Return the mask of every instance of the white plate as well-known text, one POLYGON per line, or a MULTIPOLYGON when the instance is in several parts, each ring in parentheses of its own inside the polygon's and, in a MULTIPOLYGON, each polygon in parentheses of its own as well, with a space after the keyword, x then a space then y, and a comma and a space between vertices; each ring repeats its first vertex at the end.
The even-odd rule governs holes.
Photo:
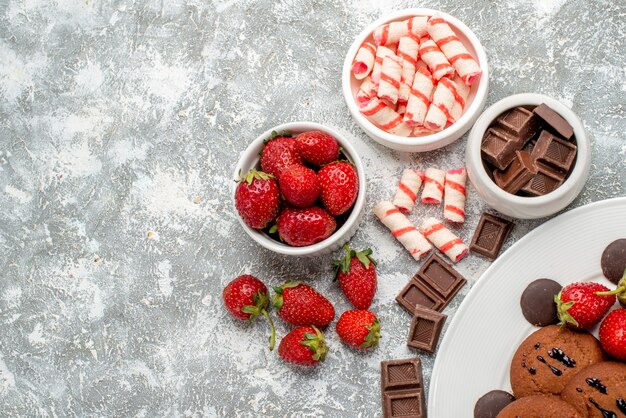
POLYGON ((587 205, 558 216, 530 232, 496 260, 482 276, 471 290, 456 313, 442 342, 434 366, 430 384, 428 410, 430 418, 455 418, 472 417, 476 400, 490 390, 499 389, 510 391, 509 374, 510 362, 517 347, 529 334, 538 328, 532 326, 523 317, 519 303, 520 297, 526 286, 535 279, 546 277, 557 281, 563 285, 578 281, 598 281, 608 286, 612 284, 601 275, 600 258, 603 250, 611 241, 626 237, 626 198, 616 198, 587 205))

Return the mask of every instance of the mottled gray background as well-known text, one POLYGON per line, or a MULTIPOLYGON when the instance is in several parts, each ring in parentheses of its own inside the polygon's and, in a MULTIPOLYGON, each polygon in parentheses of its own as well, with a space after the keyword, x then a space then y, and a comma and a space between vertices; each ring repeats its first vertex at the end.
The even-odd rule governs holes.
MULTIPOLYGON (((288 259, 263 250, 244 235, 232 210, 230 177, 239 153, 261 132, 284 121, 309 120, 333 125, 353 140, 366 166, 370 197, 390 198, 400 171, 410 165, 450 168, 463 165, 464 138, 444 149, 424 155, 395 153, 370 141, 351 119, 340 92, 340 70, 347 49, 359 30, 386 12, 416 5, 441 9, 463 20, 478 36, 487 50, 492 77, 488 104, 516 92, 541 92, 563 101, 580 116, 592 139, 594 154, 591 176, 585 189, 571 207, 623 194, 626 189, 625 52, 626 7, 624 1, 560 0, 383 1, 337 0, 180 1, 0 0, 0 416, 220 416, 379 417, 379 360, 416 355, 404 345, 410 318, 392 299, 418 266, 371 215, 374 198, 368 199, 366 216, 351 244, 357 248, 371 245, 379 262, 379 291, 372 308, 383 322, 383 339, 377 351, 366 354, 352 352, 340 343, 332 327, 327 334, 331 351, 325 364, 307 372, 286 365, 265 348, 267 329, 262 322, 251 328, 230 318, 222 307, 221 288, 240 273, 253 273, 271 286, 292 278, 304 279, 329 296, 340 313, 349 307, 331 279, 330 256, 313 259, 288 259)), ((462 298, 490 263, 472 255, 457 266, 470 282, 445 312, 452 317, 462 298)), ((485 207, 470 190, 467 224, 458 232, 467 241, 485 207)), ((543 221, 518 222, 507 246, 543 221)), ((434 356, 420 354, 428 382, 434 356)), ((412 215, 414 221, 437 210, 421 208, 412 215)), ((277 320, 279 336, 289 328, 277 320)))

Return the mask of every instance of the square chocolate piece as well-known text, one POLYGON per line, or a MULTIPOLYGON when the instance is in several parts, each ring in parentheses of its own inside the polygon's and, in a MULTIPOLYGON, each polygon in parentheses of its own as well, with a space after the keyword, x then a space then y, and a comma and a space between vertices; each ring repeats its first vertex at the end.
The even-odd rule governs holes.
POLYGON ((410 327, 407 345, 430 353, 434 352, 438 343, 442 330, 444 324, 447 317, 446 315, 432 310, 423 308, 418 306, 415 311, 414 317, 410 327))
POLYGON ((533 150, 531 156, 535 161, 542 162, 560 170, 566 172, 568 172, 572 166, 576 157, 577 146, 567 141, 561 139, 545 130, 543 130, 540 135, 536 145, 533 150))
POLYGON ((480 254, 492 260, 497 258, 508 235, 512 228, 513 224, 506 220, 487 213, 483 213, 471 241, 470 247, 470 251, 476 253, 480 254))
POLYGON ((539 128, 538 120, 532 112, 523 107, 516 107, 504 113, 497 118, 497 124, 507 132, 518 140, 519 144, 518 150, 536 133, 539 128))
POLYGON ((381 388, 382 392, 387 392, 393 390, 398 390, 422 388, 422 372, 421 363, 418 358, 406 358, 408 359, 391 360, 381 361, 381 388))
POLYGON ((509 193, 514 194, 518 192, 537 172, 537 168, 531 158, 530 154, 524 151, 516 151, 516 158, 505 171, 498 171, 494 172, 494 176, 496 183, 500 188, 509 193))
POLYGON ((555 111, 547 105, 542 103, 533 110, 533 113, 539 117, 557 133, 567 140, 570 140, 574 134, 572 126, 562 117, 555 111))
POLYGON ((426 416, 425 412, 424 391, 419 389, 386 393, 383 396, 383 418, 394 418, 398 417, 407 418, 423 418, 426 416))
POLYGON ((418 279, 422 281, 426 284, 445 301, 450 301, 467 281, 449 264, 436 254, 432 253, 417 273, 418 279))
POLYGON ((565 179, 566 174, 537 161, 537 165, 538 173, 520 190, 531 196, 543 196, 553 191, 563 183, 565 179))
POLYGON ((482 158, 502 171, 515 159, 515 151, 522 146, 516 138, 510 135, 502 129, 497 127, 490 127, 484 135, 481 145, 481 154, 482 158))
POLYGON ((396 301, 410 313, 413 314, 417 305, 436 310, 442 310, 447 303, 426 286, 417 280, 417 275, 409 281, 409 282, 396 298, 396 301))

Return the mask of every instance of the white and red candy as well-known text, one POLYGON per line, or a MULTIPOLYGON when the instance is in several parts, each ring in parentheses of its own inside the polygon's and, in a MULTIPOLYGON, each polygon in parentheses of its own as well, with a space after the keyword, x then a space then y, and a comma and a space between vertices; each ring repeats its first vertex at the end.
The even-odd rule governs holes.
POLYGON ((401 80, 399 92, 399 101, 406 103, 409 98, 411 88, 415 74, 417 63, 420 39, 412 34, 401 38, 398 45, 397 54, 401 61, 402 69, 401 80))
POLYGON ((467 175, 465 168, 461 168, 450 170, 446 173, 445 180, 444 205, 444 218, 450 222, 459 223, 464 222, 465 218, 466 185, 467 175))
POLYGON ((378 45, 384 46, 390 44, 397 44, 402 37, 412 34, 418 37, 426 36, 427 32, 427 23, 430 17, 426 16, 415 16, 403 21, 389 23, 381 26, 375 29, 373 34, 374 42, 378 45))
POLYGON ((459 237, 454 234, 440 221, 432 217, 426 219, 422 224, 420 231, 424 236, 429 241, 443 253, 453 262, 455 263, 461 260, 467 254, 469 250, 468 248, 459 237))
POLYGON ((404 116, 404 122, 410 126, 422 126, 430 105, 434 88, 434 81, 430 72, 425 63, 419 62, 415 73, 414 78, 404 116))
POLYGON ((445 175, 445 171, 431 167, 426 170, 423 180, 424 186, 421 197, 422 202, 428 204, 440 204, 443 198, 445 175))
POLYGON ((361 113, 382 129, 392 134, 405 137, 411 134, 412 129, 403 122, 403 117, 383 101, 375 97, 373 97, 367 101, 359 104, 361 113))
POLYGON ((413 208, 417 199, 417 195, 424 179, 424 172, 413 169, 405 169, 402 174, 394 199, 392 203, 404 213, 409 213, 413 208))
POLYGON ((376 54, 376 47, 369 42, 366 42, 361 45, 355 57, 353 64, 352 71, 356 79, 359 80, 363 79, 368 76, 372 69, 374 65, 376 54))
POLYGON ((435 14, 428 20, 427 27, 428 33, 434 42, 443 53, 448 61, 452 65, 463 81, 467 86, 471 86, 474 81, 479 78, 482 72, 479 65, 460 40, 455 33, 441 15, 435 14))
POLYGON ((366 102, 373 97, 376 96, 377 88, 369 76, 364 78, 357 93, 356 99, 358 103, 366 102))
POLYGON ((380 79, 377 94, 379 98, 387 100, 395 105, 398 100, 402 70, 399 58, 394 55, 388 55, 384 57, 382 66, 380 79))
POLYGON ((382 67, 383 63, 385 57, 391 55, 395 56, 394 50, 384 46, 379 46, 376 51, 375 62, 372 70, 371 77, 372 81, 378 86, 380 79, 382 71, 382 67))
POLYGON ((470 87, 466 85, 458 75, 456 75, 453 81, 456 87, 455 101, 450 112, 450 118, 448 122, 453 123, 459 120, 462 115, 465 108, 466 102, 470 92, 470 87))
POLYGON ((428 241, 399 209, 390 202, 386 201, 382 201, 374 207, 373 212, 384 225, 390 230, 392 234, 409 252, 415 260, 418 260, 427 254, 432 249, 432 245, 428 241))
POLYGON ((433 131, 440 131, 444 129, 447 123, 451 118, 450 114, 456 99, 456 86, 449 78, 445 77, 440 79, 434 92, 433 98, 424 121, 424 127, 433 131))
POLYGON ((449 62, 446 57, 437 45, 432 39, 426 39, 421 42, 419 53, 420 57, 428 66, 435 80, 439 80, 443 77, 452 76, 455 71, 453 67, 449 62))

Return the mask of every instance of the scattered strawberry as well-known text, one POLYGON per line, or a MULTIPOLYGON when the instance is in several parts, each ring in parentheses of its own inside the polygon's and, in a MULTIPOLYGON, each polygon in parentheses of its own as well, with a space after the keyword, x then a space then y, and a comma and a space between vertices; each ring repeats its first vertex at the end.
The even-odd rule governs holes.
POLYGON ((369 248, 363 251, 357 252, 346 245, 343 246, 347 252, 346 256, 339 260, 334 260, 333 263, 336 267, 336 277, 344 294, 353 306, 358 309, 368 309, 371 304, 377 288, 376 262, 371 258, 372 250, 369 248))
POLYGON ((318 198, 320 188, 316 173, 311 169, 302 165, 298 164, 286 168, 282 173, 279 184, 281 192, 286 200, 293 205, 302 208, 312 206, 318 198))
POLYGON ((327 325, 335 318, 335 311, 333 306, 326 298, 311 287, 300 282, 290 281, 278 287, 274 287, 275 294, 273 299, 273 303, 278 315, 286 322, 292 325, 313 325, 322 327, 327 325))
POLYGON ((230 313, 238 319, 243 320, 253 321, 261 314, 267 318, 271 327, 270 350, 273 350, 275 343, 275 330, 273 322, 267 312, 269 301, 267 287, 258 279, 250 275, 241 275, 229 283, 223 290, 223 299, 226 307, 230 313))
POLYGON ((321 241, 329 237, 336 230, 336 220, 327 212, 324 209, 317 207, 304 208, 306 209, 292 208, 286 208, 280 214, 277 220, 277 228, 280 239, 290 245, 295 246, 307 246, 321 241))
POLYGON ((302 160, 298 152, 296 139, 289 136, 275 136, 279 134, 273 132, 272 137, 265 145, 261 153, 261 159, 260 159, 262 170, 267 173, 274 175, 279 181, 283 171, 290 166, 296 164, 302 164, 302 160))
POLYGON ((321 168, 318 173, 318 179, 320 183, 320 197, 323 204, 330 214, 337 216, 346 212, 351 208, 355 201, 357 196, 359 187, 358 182, 358 178, 355 167, 351 163, 343 161, 338 161, 329 164, 321 168))
POLYGON ((328 349, 322 332, 314 326, 303 326, 295 329, 288 333, 281 341, 278 348, 279 356, 285 361, 296 364, 306 366, 311 366, 324 361, 328 349))
POLYGON ((366 310, 351 310, 343 313, 336 324, 336 329, 337 333, 343 342, 353 347, 364 349, 372 348, 378 345, 378 342, 381 337, 380 330, 380 323, 377 317, 372 313, 366 310))
POLYGON ((596 294, 600 292, 605 292, 609 290, 606 286, 596 283, 573 283, 564 287, 561 291, 555 298, 560 323, 574 329, 581 329, 588 330, 594 327, 606 314, 611 307, 615 302, 615 295, 604 296, 596 294))
POLYGON ((241 178, 235 192, 235 205, 240 215, 245 223, 252 228, 257 229, 263 229, 278 215, 280 203, 280 192, 277 184, 273 176, 261 171, 251 170, 245 176, 241 178))
POLYGON ((322 131, 310 131, 302 133, 296 137, 299 152, 303 160, 318 167, 336 160, 339 155, 339 145, 335 138, 331 135, 322 131))
POLYGON ((615 290, 607 292, 602 292, 596 293, 600 296, 615 295, 618 301, 622 307, 626 308, 626 271, 625 271, 617 286, 615 290))
POLYGON ((602 322, 599 329, 599 336, 600 342, 605 352, 611 356, 622 361, 626 361, 626 309, 616 309, 609 313, 602 322))

